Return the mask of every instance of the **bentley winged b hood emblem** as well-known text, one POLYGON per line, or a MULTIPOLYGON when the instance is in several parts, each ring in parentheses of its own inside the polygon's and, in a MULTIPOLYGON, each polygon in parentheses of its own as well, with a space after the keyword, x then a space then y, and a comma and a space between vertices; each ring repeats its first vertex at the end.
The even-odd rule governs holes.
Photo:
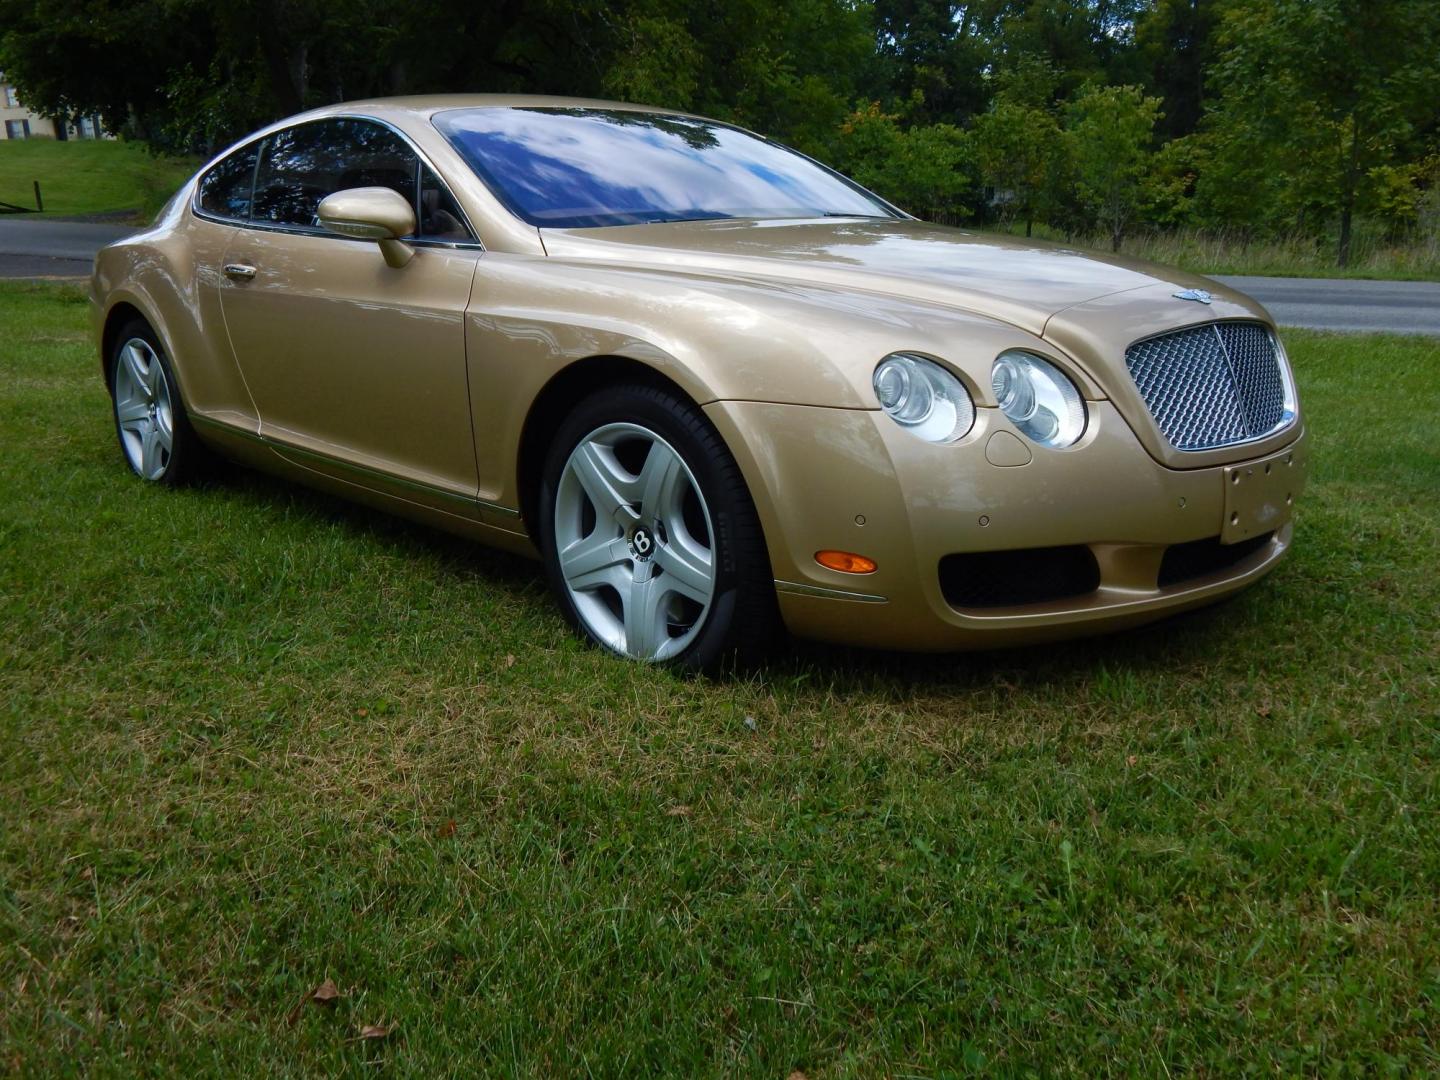
POLYGON ((1185 289, 1172 294, 1174 297, 1183 300, 1200 302, 1207 305, 1211 304, 1213 298, 1211 293, 1202 289, 1185 289))

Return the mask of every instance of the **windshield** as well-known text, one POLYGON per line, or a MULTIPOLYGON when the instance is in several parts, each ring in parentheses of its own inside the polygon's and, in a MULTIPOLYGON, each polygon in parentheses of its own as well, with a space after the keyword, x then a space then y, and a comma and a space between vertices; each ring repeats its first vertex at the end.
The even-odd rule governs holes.
POLYGON ((730 126, 692 117, 592 108, 484 107, 446 111, 435 116, 436 126, 510 210, 530 224, 543 227, 570 228, 725 218, 788 218, 829 216, 896 217, 885 203, 838 174, 797 153, 730 126))

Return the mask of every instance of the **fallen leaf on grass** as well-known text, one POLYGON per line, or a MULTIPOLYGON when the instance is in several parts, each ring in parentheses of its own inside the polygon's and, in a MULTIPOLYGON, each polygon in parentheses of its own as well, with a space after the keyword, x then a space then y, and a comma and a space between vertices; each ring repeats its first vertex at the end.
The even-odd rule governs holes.
POLYGON ((1134 767, 1138 761, 1138 757, 1135 755, 1129 755, 1126 759, 1126 765, 1129 767, 1134 767))
POLYGON ((331 979, 327 979, 313 989, 302 995, 287 1017, 287 1025, 293 1026, 307 1002, 312 1002, 319 1005, 332 1005, 341 995, 335 983, 331 979))
POLYGON ((676 805, 668 808, 665 812, 667 816, 676 817, 689 817, 692 812, 691 807, 687 805, 676 805))
POLYGON ((360 1030, 359 1038, 363 1040, 377 1040, 387 1038, 393 1029, 389 1026, 384 1024, 372 1024, 363 1026, 360 1030))
POLYGON ((512 654, 507 654, 502 661, 502 667, 509 669, 514 666, 516 662, 516 657, 512 654))
POLYGON ((796 1069, 788 1076, 787 1080, 808 1080, 807 1075, 800 1070, 796 1069))
POLYGON ((442 839, 453 837, 457 830, 457 822, 453 819, 449 819, 434 832, 436 837, 442 839))
POLYGON ((341 996, 339 990, 332 980, 327 979, 312 991, 310 998, 318 1004, 331 1004, 341 996))

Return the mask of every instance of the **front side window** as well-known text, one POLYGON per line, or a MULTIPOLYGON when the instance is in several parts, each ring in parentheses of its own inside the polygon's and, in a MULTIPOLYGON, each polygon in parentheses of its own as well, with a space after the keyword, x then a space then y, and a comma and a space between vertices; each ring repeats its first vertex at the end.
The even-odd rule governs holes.
POLYGON ((399 135, 379 124, 361 119, 340 118, 309 123, 283 130, 233 153, 211 168, 200 181, 197 202, 199 209, 224 218, 319 231, 318 205, 333 192, 359 187, 382 186, 399 192, 415 209, 418 230, 410 238, 466 242, 474 239, 464 221, 464 214, 447 188, 399 135))
POLYGON ((727 125, 692 117, 611 109, 484 107, 446 111, 435 116, 434 124, 512 212, 534 226, 571 228, 724 218, 801 218, 825 216, 896 217, 886 204, 859 186, 798 153, 727 125))
POLYGON ((337 119, 313 122, 278 132, 266 140, 256 178, 251 217, 253 221, 318 229, 318 203, 336 191, 365 186, 393 187, 413 205, 415 197, 416 158, 401 138, 379 125, 357 120, 337 119))
POLYGON ((464 222, 464 215, 450 191, 438 179, 430 168, 422 164, 420 172, 419 211, 417 216, 420 237, 448 241, 463 241, 472 238, 464 222))

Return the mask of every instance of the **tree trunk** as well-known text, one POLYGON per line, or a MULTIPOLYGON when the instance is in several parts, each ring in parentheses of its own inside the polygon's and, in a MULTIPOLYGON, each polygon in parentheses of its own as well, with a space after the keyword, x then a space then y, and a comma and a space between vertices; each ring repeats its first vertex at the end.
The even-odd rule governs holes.
POLYGON ((1033 216, 1027 213, 1026 224, 1026 230, 1025 235, 1027 239, 1032 238, 1033 234, 1033 216))
POLYGON ((1359 142, 1360 140, 1358 120, 1352 116, 1352 126, 1350 152, 1343 176, 1342 205, 1337 258, 1337 265, 1342 269, 1348 267, 1351 254, 1352 223, 1358 177, 1359 142))
POLYGON ((261 24, 258 29, 259 42, 270 84, 277 105, 283 114, 293 114, 303 110, 303 58, 301 62, 302 71, 295 72, 295 56, 286 51, 278 14, 273 3, 265 3, 260 8, 261 24))

